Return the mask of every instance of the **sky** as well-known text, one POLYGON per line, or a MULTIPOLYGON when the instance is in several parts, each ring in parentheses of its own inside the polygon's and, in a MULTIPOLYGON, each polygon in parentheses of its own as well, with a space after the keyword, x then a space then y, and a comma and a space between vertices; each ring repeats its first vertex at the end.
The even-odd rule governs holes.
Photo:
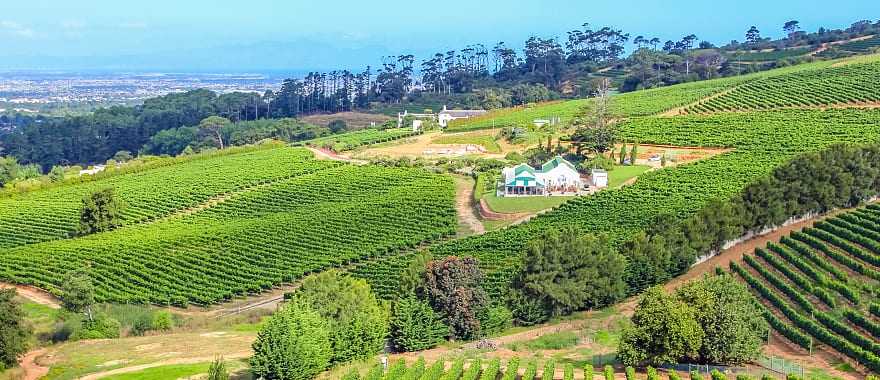
POLYGON ((792 19, 799 20, 804 30, 813 31, 820 27, 843 28, 860 19, 880 20, 880 1, 874 0, 759 0, 716 1, 696 0, 665 1, 517 0, 448 0, 442 1, 364 0, 152 0, 144 1, 96 0, 0 0, 0 70, 55 69, 161 70, 220 71, 300 70, 344 68, 355 69, 370 64, 377 66, 383 55, 410 53, 422 57, 433 52, 459 48, 476 42, 491 46, 499 40, 517 48, 531 35, 565 38, 565 32, 589 23, 594 26, 613 26, 634 35, 674 40, 691 33, 718 44, 742 38, 747 27, 755 24, 766 36, 782 36, 781 24, 792 19))

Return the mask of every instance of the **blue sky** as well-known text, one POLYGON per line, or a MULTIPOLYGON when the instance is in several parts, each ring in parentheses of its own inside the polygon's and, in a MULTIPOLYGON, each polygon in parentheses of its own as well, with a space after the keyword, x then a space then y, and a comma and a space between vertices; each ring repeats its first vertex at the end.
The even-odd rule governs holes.
POLYGON ((274 66, 309 68, 337 63, 341 66, 377 63, 381 55, 402 52, 425 54, 431 51, 443 51, 476 42, 490 44, 501 40, 518 47, 530 35, 565 37, 565 32, 588 22, 595 25, 611 25, 636 35, 674 39, 690 33, 717 43, 740 39, 749 26, 756 25, 765 35, 780 36, 782 23, 790 19, 799 19, 805 30, 814 30, 821 26, 832 28, 844 27, 859 19, 880 19, 880 1, 812 0, 681 1, 497 0, 451 0, 440 2, 389 0, 362 1, 344 0, 251 0, 245 1, 209 0, 154 0, 137 2, 114 0, 2 0, 4 9, 0 13, 0 49, 13 65, 43 64, 47 67, 69 65, 98 65, 135 66, 151 54, 170 64, 179 59, 182 65, 211 64, 219 56, 234 57, 252 55, 240 65, 261 65, 260 59, 272 60, 272 54, 288 50, 297 52, 280 55, 274 66), (304 57, 312 50, 321 59, 304 57))

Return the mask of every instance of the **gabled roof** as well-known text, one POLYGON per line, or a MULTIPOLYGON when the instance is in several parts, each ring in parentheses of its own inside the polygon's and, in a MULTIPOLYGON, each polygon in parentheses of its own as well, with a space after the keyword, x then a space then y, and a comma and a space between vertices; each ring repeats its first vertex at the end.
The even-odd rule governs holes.
POLYGON ((541 172, 548 172, 552 170, 561 165, 565 165, 571 169, 576 170, 575 166, 560 156, 553 157, 554 158, 542 165, 541 172))
POLYGON ((514 167, 514 172, 515 176, 519 176, 523 173, 527 173, 534 177, 536 173, 535 169, 530 166, 530 165, 524 163, 514 167))

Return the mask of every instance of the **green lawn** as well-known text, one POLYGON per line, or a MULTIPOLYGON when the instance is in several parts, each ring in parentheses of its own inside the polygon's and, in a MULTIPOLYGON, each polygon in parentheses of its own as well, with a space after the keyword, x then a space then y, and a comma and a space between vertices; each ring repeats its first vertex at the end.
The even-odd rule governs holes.
POLYGON ((199 363, 197 364, 190 364, 172 365, 149 368, 141 371, 128 373, 105 377, 108 380, 172 380, 194 376, 200 374, 206 374, 211 363, 199 363))
POLYGON ((644 173, 650 169, 650 166, 636 165, 631 166, 615 166, 614 170, 609 172, 609 188, 615 188, 620 186, 627 181, 644 173))
POLYGON ((501 153, 501 148, 495 140, 493 136, 487 135, 459 134, 461 135, 445 135, 433 140, 432 143, 439 144, 464 144, 481 145, 490 153, 501 153))
POLYGON ((484 198, 493 211, 501 213, 532 213, 556 207, 573 198, 573 196, 553 196, 549 197, 545 196, 523 197, 499 197, 494 193, 484 194, 484 198))

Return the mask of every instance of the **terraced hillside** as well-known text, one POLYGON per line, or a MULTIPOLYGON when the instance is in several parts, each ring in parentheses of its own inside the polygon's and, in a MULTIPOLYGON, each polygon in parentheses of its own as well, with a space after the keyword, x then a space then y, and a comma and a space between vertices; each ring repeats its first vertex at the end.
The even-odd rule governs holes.
POLYGON ((13 195, 8 198, 0 198, 0 249, 65 238, 76 230, 83 196, 96 189, 114 188, 117 195, 129 206, 122 212, 123 224, 131 225, 159 218, 197 206, 213 198, 253 186, 309 173, 337 165, 325 162, 313 163, 310 152, 303 150, 266 148, 244 153, 198 158, 187 162, 131 174, 115 176, 100 180, 13 195))
POLYGON ((849 358, 875 372, 880 369, 880 306, 877 302, 877 288, 880 276, 880 206, 873 205, 817 223, 814 227, 783 238, 779 244, 770 243, 765 249, 758 249, 753 256, 746 256, 741 264, 731 263, 731 270, 750 286, 765 306, 765 317, 774 329, 791 342, 809 351, 819 346, 849 358))
MULTIPOLYGON (((454 191, 451 179, 416 169, 361 167, 311 159, 307 150, 284 148, 261 154, 293 157, 289 166, 279 168, 270 160, 233 168, 238 172, 256 177, 264 170, 286 174, 265 176, 255 183, 265 183, 229 194, 221 201, 194 212, 175 215, 150 223, 134 223, 114 231, 78 238, 57 240, 0 249, 0 280, 39 286, 56 293, 64 272, 86 267, 94 278, 98 297, 102 301, 185 305, 190 303, 209 304, 243 294, 259 292, 280 283, 293 281, 302 275, 374 256, 386 255, 452 234, 455 230, 454 191)), ((127 183, 138 180, 152 186, 157 194, 184 192, 158 182, 164 176, 160 173, 143 173, 130 179, 119 176, 114 183, 127 183)), ((201 178, 203 187, 215 186, 194 172, 192 181, 201 178)), ((221 167, 237 157, 225 157, 213 164, 221 167)), ((232 172, 229 182, 232 189, 241 188, 232 172)), ((69 203, 75 203, 77 194, 71 191, 69 203)), ((36 220, 40 208, 32 208, 31 214, 36 220)), ((46 197, 37 191, 29 197, 46 197)))
POLYGON ((328 149, 338 152, 351 150, 362 146, 376 144, 413 136, 420 134, 407 128, 397 128, 382 130, 369 128, 351 132, 343 133, 315 139, 301 142, 297 145, 308 145, 328 149))
MULTIPOLYGON (((842 61, 824 61, 738 76, 706 81, 701 81, 647 90, 631 92, 612 96, 612 112, 615 117, 622 118, 657 115, 669 112, 678 113, 696 113, 713 111, 716 108, 703 108, 703 104, 716 104, 715 98, 728 98, 728 92, 735 92, 741 87, 745 88, 754 83, 778 83, 782 81, 792 81, 788 84, 802 86, 801 91, 808 87, 813 97, 820 99, 837 99, 833 93, 847 83, 852 83, 872 70, 876 72, 876 63, 880 57, 876 56, 858 57, 858 64, 873 64, 866 68, 858 67, 828 72, 829 67, 838 64, 842 61), (850 77, 852 81, 833 86, 823 86, 815 81, 809 82, 810 78, 821 78, 835 76, 850 77)), ((559 118, 563 123, 571 122, 591 100, 585 99, 554 102, 527 107, 496 110, 482 117, 454 121, 447 130, 455 132, 511 126, 530 126, 535 119, 559 118)), ((800 99, 801 95, 794 88, 790 93, 768 94, 766 99, 767 107, 755 107, 748 110, 771 109, 778 106, 773 99, 800 99)), ((862 97, 851 96, 838 99, 842 103, 849 101, 859 101, 862 97)), ((877 85, 872 81, 858 87, 863 88, 877 85)), ((858 91, 850 89, 843 93, 858 91)), ((828 79, 833 83, 839 83, 833 79, 828 79)), ((755 95, 762 99, 764 95, 755 95)), ((728 110, 722 107, 718 111, 728 110)), ((768 88, 775 88, 768 84, 768 88)))
POLYGON ((754 80, 736 87, 731 91, 687 108, 687 113, 707 113, 729 111, 740 111, 791 108, 813 108, 865 104, 877 104, 880 100, 880 62, 876 62, 850 64, 842 66, 796 72, 754 80))

